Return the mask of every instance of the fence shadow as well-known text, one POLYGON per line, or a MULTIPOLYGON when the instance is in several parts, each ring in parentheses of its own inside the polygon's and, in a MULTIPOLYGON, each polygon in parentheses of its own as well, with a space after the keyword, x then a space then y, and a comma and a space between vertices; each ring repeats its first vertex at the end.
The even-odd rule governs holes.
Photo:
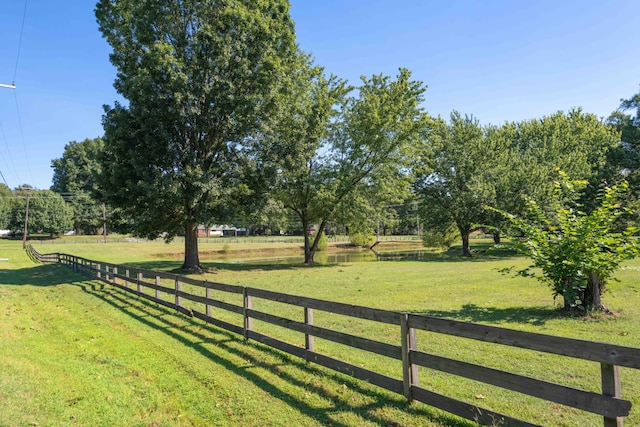
POLYGON ((374 386, 367 386, 352 378, 306 362, 254 341, 247 341, 232 333, 194 319, 176 315, 174 311, 99 282, 85 282, 79 285, 84 291, 94 296, 146 326, 160 331, 184 345, 194 350, 217 365, 251 382, 271 396, 277 397, 303 414, 325 425, 344 427, 348 425, 335 420, 331 415, 347 411, 356 414, 364 419, 382 426, 398 426, 399 424, 374 413, 378 410, 392 408, 409 414, 426 418, 443 426, 458 427, 470 427, 476 424, 431 409, 425 406, 410 404, 400 396, 396 396, 375 390, 374 386), (278 378, 285 381, 292 386, 301 388, 333 403, 331 407, 315 407, 306 402, 304 398, 285 389, 263 377, 256 371, 237 366, 230 358, 239 357, 256 367, 263 368, 277 374, 278 378), (367 397, 365 404, 354 404, 350 396, 332 390, 344 385, 353 392, 367 397), (307 379, 311 375, 331 382, 332 387, 318 385, 315 381, 307 379), (215 353, 206 348, 207 343, 213 343, 223 354, 215 353), (290 372, 291 368, 302 373, 298 376, 290 372), (258 351, 270 357, 260 357, 255 354, 258 351), (222 336, 224 339, 213 339, 212 335, 222 336))
POLYGON ((61 265, 49 264, 42 264, 25 268, 0 270, 0 284, 21 286, 22 285, 40 286, 43 287, 77 283, 83 281, 78 279, 78 275, 73 273, 67 268, 61 265))
POLYGON ((558 308, 544 306, 536 307, 520 307, 506 308, 482 307, 475 304, 465 304, 458 310, 438 310, 414 311, 411 313, 434 317, 454 319, 456 320, 472 322, 487 322, 493 324, 499 324, 503 322, 527 324, 538 326, 544 325, 548 321, 563 315, 558 308))

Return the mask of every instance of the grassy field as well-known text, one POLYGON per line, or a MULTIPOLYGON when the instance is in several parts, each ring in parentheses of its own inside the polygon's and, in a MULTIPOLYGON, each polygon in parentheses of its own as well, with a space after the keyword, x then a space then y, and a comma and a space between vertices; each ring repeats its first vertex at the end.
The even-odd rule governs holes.
MULTIPOLYGON (((57 266, 35 266, 24 255, 19 242, 0 242, 0 272, 0 325, 4 336, 0 343, 0 405, 0 425, 325 425, 348 426, 373 425, 458 426, 472 425, 420 404, 407 404, 398 396, 284 355, 140 300, 111 287, 92 282, 57 266)), ((640 347, 640 261, 627 263, 603 301, 620 315, 609 318, 565 317, 558 312, 548 289, 531 279, 501 275, 499 268, 525 265, 527 261, 510 253, 489 250, 468 261, 450 254, 432 254, 424 261, 349 263, 323 266, 239 264, 229 262, 232 254, 265 256, 269 243, 229 244, 224 252, 218 243, 200 244, 210 271, 201 278, 368 306, 420 313, 549 334, 640 347)), ((599 365, 424 333, 418 336, 419 349, 595 391, 599 391, 599 365)), ((544 425, 603 425, 600 418, 441 373, 424 370, 420 372, 420 383, 438 392, 544 425)), ((78 243, 72 240, 61 244, 34 244, 40 252, 65 252, 89 258, 169 271, 180 266, 181 244, 154 243, 78 243)), ((318 312, 315 324, 397 344, 398 331, 393 327, 318 312)), ((316 350, 392 376, 399 376, 399 363, 317 339, 316 350)), ((635 404, 625 425, 640 425, 640 371, 622 370, 623 396, 635 404)), ((299 320, 302 310, 266 301, 254 301, 255 308, 299 320)), ((297 344, 303 342, 300 335, 256 322, 255 329, 297 344)), ((299 243, 278 243, 292 253, 299 253, 299 243)))

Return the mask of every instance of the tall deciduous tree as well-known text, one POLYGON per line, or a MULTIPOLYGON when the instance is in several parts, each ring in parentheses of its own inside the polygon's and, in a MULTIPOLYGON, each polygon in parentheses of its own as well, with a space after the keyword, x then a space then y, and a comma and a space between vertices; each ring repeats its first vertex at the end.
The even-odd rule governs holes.
POLYGON ((622 99, 619 109, 610 115, 607 122, 615 128, 621 135, 621 143, 617 150, 615 150, 610 158, 610 162, 617 172, 626 178, 632 188, 632 192, 637 194, 640 187, 640 92, 628 99, 622 99), (631 115, 626 112, 636 110, 631 115))
POLYGON ((556 178, 556 169, 563 170, 571 180, 587 180, 592 188, 597 189, 600 185, 601 172, 606 165, 608 152, 615 147, 619 139, 618 135, 593 114, 584 113, 581 109, 573 109, 567 113, 559 112, 542 118, 505 125, 510 134, 511 148, 510 168, 514 173, 512 182, 517 184, 506 190, 511 194, 526 193, 542 206, 551 199, 554 189, 554 182, 556 178))
MULTIPOLYGON (((588 211, 594 208, 593 203, 596 199, 596 194, 603 181, 612 182, 607 170, 607 161, 609 154, 618 145, 619 135, 595 115, 586 113, 579 109, 572 109, 568 113, 558 112, 542 118, 513 123, 506 123, 498 129, 496 136, 507 142, 509 148, 507 165, 496 181, 496 206, 507 212, 524 215, 525 211, 524 199, 519 195, 526 194, 544 210, 553 209, 550 205, 554 192, 554 183, 557 177, 556 168, 562 169, 572 180, 585 180, 589 182, 583 197, 584 209, 588 211)), ((487 223, 492 225, 496 231, 502 231, 506 225, 503 218, 494 214, 487 217, 487 223)))
POLYGON ((43 232, 52 235, 69 230, 72 226, 73 211, 66 203, 60 195, 50 190, 37 190, 23 187, 15 190, 16 197, 14 200, 12 217, 10 226, 15 231, 22 231, 24 227, 27 197, 29 197, 29 213, 27 227, 27 233, 34 233, 43 232))
POLYGON ((210 223, 219 218, 233 199, 251 193, 250 186, 241 185, 243 178, 256 180, 261 165, 243 154, 257 132, 267 129, 277 110, 277 89, 290 67, 290 59, 296 49, 293 25, 286 0, 238 1, 159 0, 152 2, 132 0, 100 0, 95 11, 101 31, 113 49, 110 59, 118 71, 115 88, 128 102, 106 108, 103 120, 105 148, 100 182, 106 201, 122 209, 134 219, 137 233, 152 238, 164 232, 169 240, 183 232, 185 236, 184 268, 199 268, 197 226, 201 223, 210 223), (253 167, 253 173, 239 170, 244 164, 253 167))
POLYGON ((101 170, 99 158, 104 146, 101 138, 87 139, 81 142, 71 141, 66 145, 61 158, 52 160, 53 176, 51 190, 61 194, 66 198, 74 213, 73 219, 74 223, 73 227, 78 233, 95 234, 103 226, 103 215, 102 204, 92 196, 97 192, 96 178, 101 170))
POLYGON ((0 229, 7 229, 9 226, 11 215, 11 210, 14 196, 12 190, 4 184, 0 184, 0 229))
POLYGON ((487 216, 484 206, 495 202, 497 177, 504 171, 508 147, 503 139, 493 137, 493 129, 481 127, 478 121, 471 116, 463 116, 454 111, 451 115, 449 124, 440 119, 436 120, 432 131, 427 138, 421 159, 422 172, 415 184, 416 192, 421 199, 421 217, 427 233, 444 236, 449 236, 452 223, 456 226, 462 238, 462 255, 471 256, 469 237, 472 232, 480 228, 487 216))
POLYGON ((376 196, 389 194, 388 188, 398 188, 398 180, 389 170, 397 172, 405 160, 407 147, 416 143, 426 124, 426 116, 420 106, 425 88, 421 82, 412 81, 409 70, 401 69, 396 79, 380 75, 362 79, 357 96, 345 97, 348 88, 339 79, 323 77, 322 71, 307 64, 307 70, 296 78, 288 97, 291 103, 286 115, 288 119, 276 131, 277 146, 280 151, 278 173, 274 193, 284 206, 296 213, 305 231, 305 263, 312 263, 323 231, 332 219, 360 206, 363 198, 358 196, 374 187, 380 188, 376 196), (310 235, 309 230, 312 225, 319 225, 314 236, 310 235))

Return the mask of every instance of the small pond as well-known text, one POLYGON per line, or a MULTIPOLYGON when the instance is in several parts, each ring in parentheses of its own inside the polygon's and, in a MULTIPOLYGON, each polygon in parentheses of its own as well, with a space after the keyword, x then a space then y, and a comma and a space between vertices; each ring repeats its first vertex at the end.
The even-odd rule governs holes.
MULTIPOLYGON (((410 260, 421 260, 425 258, 429 255, 433 256, 434 251, 426 250, 414 250, 392 251, 376 252, 372 250, 364 250, 362 251, 345 251, 333 253, 317 252, 314 258, 315 262, 322 264, 331 264, 361 262, 387 261, 410 260)), ((234 263, 253 264, 300 264, 304 258, 301 254, 296 256, 289 256, 262 258, 238 259, 228 261, 234 263)))

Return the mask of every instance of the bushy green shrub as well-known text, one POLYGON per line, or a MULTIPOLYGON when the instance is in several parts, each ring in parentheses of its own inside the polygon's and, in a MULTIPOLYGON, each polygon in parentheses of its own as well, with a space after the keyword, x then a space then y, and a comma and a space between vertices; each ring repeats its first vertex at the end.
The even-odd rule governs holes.
POLYGON ((460 239, 460 234, 455 224, 452 223, 441 229, 427 229, 422 231, 422 239, 425 247, 440 248, 445 250, 450 248, 454 243, 460 239))
POLYGON ((326 235, 323 231, 320 231, 320 233, 318 237, 319 240, 316 251, 320 252, 325 251, 328 249, 328 241, 326 235))
POLYGON ((349 240, 351 244, 355 246, 367 248, 372 246, 376 241, 376 236, 371 234, 360 232, 354 232, 349 234, 349 240))

